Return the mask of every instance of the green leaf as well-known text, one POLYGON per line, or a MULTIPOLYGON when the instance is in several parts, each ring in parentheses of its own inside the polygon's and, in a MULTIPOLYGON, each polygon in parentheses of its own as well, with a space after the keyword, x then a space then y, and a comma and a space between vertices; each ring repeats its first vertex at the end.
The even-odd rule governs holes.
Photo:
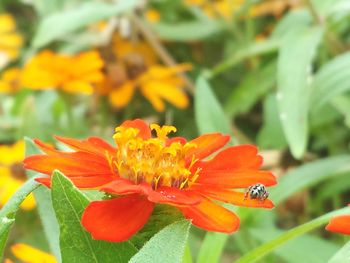
POLYGON ((35 10, 40 16, 44 16, 56 11, 63 7, 65 1, 67 0, 49 0, 51 1, 43 0, 35 0, 31 1, 31 3, 33 6, 35 10))
POLYGON ((157 23, 151 25, 155 31, 162 40, 187 42, 190 41, 197 41, 209 37, 223 29, 223 25, 219 22, 214 20, 199 20, 197 21, 185 22, 173 24, 157 23))
POLYGON ((198 129, 201 134, 206 133, 221 132, 227 134, 232 134, 232 130, 230 126, 230 123, 221 106, 210 87, 209 83, 203 76, 199 76, 196 82, 195 100, 194 102, 196 122, 198 129))
POLYGON ((260 246, 252 250, 234 262, 237 263, 252 263, 256 262, 273 251, 277 248, 283 245, 290 240, 294 239, 327 223, 332 217, 337 216, 343 214, 350 213, 350 207, 346 207, 326 214, 313 220, 301 225, 294 228, 280 235, 276 238, 267 242, 260 246))
POLYGON ((4 259, 3 258, 3 255, 6 245, 7 240, 10 232, 10 230, 15 221, 14 219, 2 218, 1 217, 0 226, 0 260, 4 259))
POLYGON ((15 217, 18 210, 21 204, 30 193, 36 189, 39 185, 34 179, 30 179, 19 188, 12 197, 11 197, 0 211, 0 261, 2 258, 6 243, 11 227, 15 221, 15 217))
MULTIPOLYGON (((330 258, 338 249, 338 246, 331 242, 320 238, 316 236, 308 235, 303 235, 291 240, 283 246, 278 248, 274 252, 274 254, 280 257, 285 261, 282 262, 294 263, 305 262, 310 263, 314 263, 325 262, 325 260, 330 258), (306 246, 309 249, 305 249, 306 246)), ((251 233, 253 237, 261 242, 267 242, 275 238, 285 232, 274 228, 261 228, 257 229, 250 229, 248 233, 251 233)))
POLYGON ((150 239, 137 254, 133 256, 129 262, 130 263, 180 263, 183 258, 189 232, 190 226, 190 222, 187 220, 181 220, 170 225, 166 227, 159 232, 150 239))
POLYGON ((182 263, 191 263, 193 262, 192 257, 191 250, 189 245, 188 243, 185 247, 185 250, 183 258, 182 263))
POLYGON ((289 172, 279 179, 278 186, 271 189, 270 192, 271 199, 274 201, 275 205, 279 204, 295 193, 329 178, 350 170, 350 156, 345 155, 341 156, 331 157, 315 161, 311 163, 305 164, 289 172))
POLYGON ((312 108, 315 110, 319 108, 330 101, 334 97, 350 90, 350 52, 348 52, 338 56, 330 61, 322 67, 320 71, 315 75, 314 81, 312 86, 311 103, 312 108))
POLYGON ((138 0, 129 0, 127 1, 120 1, 116 4, 107 4, 107 3, 91 1, 78 6, 73 9, 60 12, 45 17, 40 23, 32 44, 35 48, 39 48, 57 39, 84 27, 88 25, 111 17, 130 10, 138 4, 138 0))
POLYGON ((287 145, 286 139, 283 130, 280 119, 279 120, 277 102, 275 95, 271 94, 266 97, 263 103, 263 126, 259 132, 257 140, 260 147, 267 149, 280 149, 286 147, 287 145))
MULTIPOLYGON (((49 245, 51 251, 59 262, 61 257, 60 249, 59 244, 59 229, 57 221, 52 205, 50 191, 47 187, 41 187, 36 190, 34 194, 37 205, 38 212, 42 223, 45 235, 48 241, 49 245)), ((38 149, 34 144, 31 139, 25 137, 25 142, 26 156, 30 156, 35 154, 39 154, 41 153, 38 149)), ((26 175, 30 178, 35 177, 38 173, 28 170, 26 175)), ((41 176, 46 176, 45 174, 41 176)))
POLYGON ((270 90, 274 87, 276 80, 276 63, 274 62, 263 67, 253 71, 247 74, 241 82, 238 87, 235 87, 225 103, 225 112, 229 115, 227 116, 233 117, 238 114, 247 112, 254 106, 256 102, 270 90))
POLYGON ((252 43, 252 44, 243 47, 219 64, 213 68, 209 74, 210 78, 214 77, 219 74, 223 72, 240 63, 246 59, 252 57, 260 55, 262 55, 270 53, 277 51, 279 46, 280 46, 280 40, 274 39, 268 39, 268 40, 261 42, 252 43))
POLYGON ((81 217, 84 210, 89 203, 87 197, 74 186, 71 181, 58 171, 55 171, 52 176, 52 202, 60 228, 60 245, 62 258, 62 262, 72 262, 72 258, 76 262, 82 262, 86 263, 93 262, 118 262, 123 263, 128 261, 137 250, 130 242, 116 243, 112 243, 103 241, 93 240, 90 234, 84 230, 81 224, 81 217))
POLYGON ((198 256, 197 263, 203 263, 220 262, 220 258, 223 252, 225 246, 229 236, 230 235, 219 233, 208 232, 205 236, 204 240, 199 251, 198 256))
POLYGON ((337 177, 327 181, 327 183, 323 184, 322 185, 318 187, 318 191, 316 192, 314 197, 313 200, 313 205, 315 206, 318 204, 323 206, 326 200, 326 199, 330 199, 334 197, 335 195, 338 196, 349 191, 350 187, 350 179, 349 181, 350 174, 349 172, 345 172, 345 173, 338 176, 337 177))
POLYGON ((350 241, 346 243, 343 248, 342 248, 327 262, 330 263, 342 263, 346 262, 343 260, 347 259, 350 259, 350 241))
POLYGON ((277 77, 278 89, 277 97, 280 117, 284 131, 292 153, 295 158, 301 158, 305 151, 307 143, 308 129, 308 109, 310 90, 311 68, 313 59, 316 53, 316 49, 320 41, 322 34, 322 27, 314 27, 299 31, 286 38, 281 46, 279 51, 277 77))
POLYGON ((336 109, 339 113, 343 115, 344 119, 344 122, 347 127, 350 128, 350 96, 345 94, 336 97, 332 99, 330 104, 332 105, 334 109, 336 109))
POLYGON ((295 34, 308 27, 313 24, 313 19, 308 10, 304 9, 299 9, 301 10, 296 10, 292 12, 287 12, 278 22, 271 35, 272 40, 273 39, 283 39, 295 34))

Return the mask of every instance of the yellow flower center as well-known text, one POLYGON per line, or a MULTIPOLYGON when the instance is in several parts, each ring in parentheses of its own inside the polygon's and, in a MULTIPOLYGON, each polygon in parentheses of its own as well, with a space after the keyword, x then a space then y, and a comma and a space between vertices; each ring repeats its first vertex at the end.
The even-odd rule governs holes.
POLYGON ((174 142, 167 144, 168 139, 167 135, 171 132, 175 132, 176 128, 172 126, 165 126, 161 127, 156 124, 152 124, 150 129, 155 130, 157 136, 155 138, 143 139, 138 136, 139 130, 134 128, 124 127, 117 127, 115 135, 113 137, 117 145, 117 153, 115 158, 109 158, 112 167, 117 170, 120 177, 129 179, 138 184, 144 182, 149 183, 154 190, 161 186, 170 186, 180 188, 185 188, 197 178, 199 170, 192 173, 191 168, 197 160, 193 156, 190 164, 185 160, 188 160, 187 151, 197 146, 192 143, 181 144, 180 142, 174 142))

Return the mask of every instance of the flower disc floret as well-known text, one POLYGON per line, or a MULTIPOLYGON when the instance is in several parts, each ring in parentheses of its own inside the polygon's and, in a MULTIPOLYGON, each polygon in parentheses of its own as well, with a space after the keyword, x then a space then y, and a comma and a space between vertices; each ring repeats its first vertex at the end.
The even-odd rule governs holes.
POLYGON ((192 161, 189 165, 186 161, 187 152, 197 146, 193 143, 183 143, 175 141, 168 144, 168 134, 172 132, 176 132, 175 126, 161 126, 152 123, 151 128, 156 132, 156 137, 152 138, 144 139, 138 136, 139 130, 134 128, 121 126, 116 128, 116 132, 113 137, 117 145, 117 152, 115 158, 109 157, 112 168, 123 178, 128 179, 137 184, 145 182, 151 185, 153 189, 163 186, 175 187, 182 189, 187 187, 189 183, 193 183, 198 174, 199 168, 193 172, 190 171, 196 161, 192 161))

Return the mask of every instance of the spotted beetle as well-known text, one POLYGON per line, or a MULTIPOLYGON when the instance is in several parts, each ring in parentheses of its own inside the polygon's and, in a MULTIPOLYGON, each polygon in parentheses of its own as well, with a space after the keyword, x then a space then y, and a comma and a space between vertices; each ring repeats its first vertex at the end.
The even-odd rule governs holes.
POLYGON ((251 186, 245 191, 244 199, 245 201, 248 197, 251 199, 257 199, 261 202, 263 202, 268 198, 269 194, 266 188, 263 184, 259 183, 256 184, 251 186))

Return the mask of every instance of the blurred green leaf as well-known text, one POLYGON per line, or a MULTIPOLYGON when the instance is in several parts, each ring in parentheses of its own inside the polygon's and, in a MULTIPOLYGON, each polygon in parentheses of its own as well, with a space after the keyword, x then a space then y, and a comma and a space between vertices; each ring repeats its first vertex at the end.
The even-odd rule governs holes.
POLYGON ((327 223, 332 217, 348 213, 350 212, 350 207, 346 207, 326 214, 321 216, 306 223, 293 228, 293 229, 287 231, 280 235, 276 238, 271 240, 252 250, 234 262, 236 263, 252 263, 256 262, 273 251, 277 248, 283 245, 290 240, 294 239, 327 223))
MULTIPOLYGON (((303 235, 291 240, 283 246, 278 248, 274 252, 274 254, 280 257, 287 263, 298 263, 302 262, 313 263, 317 263, 324 262, 332 256, 337 250, 339 246, 336 245, 329 241, 324 240, 316 236, 308 235, 303 235)), ((252 235, 255 238, 261 242, 267 242, 279 236, 285 232, 274 228, 261 228, 257 229, 250 229, 249 231, 252 235)))
POLYGON ((276 62, 272 62, 267 65, 261 68, 259 68, 251 72, 247 73, 241 82, 238 87, 234 87, 232 92, 228 98, 225 104, 225 111, 229 116, 233 117, 238 114, 248 112, 261 98, 263 96, 274 87, 276 80, 276 62))
POLYGON ((328 263, 342 263, 347 262, 344 260, 349 260, 350 258, 350 241, 349 241, 329 260, 328 263))
POLYGON ((190 227, 191 223, 187 220, 181 220, 170 225, 166 227, 159 232, 150 239, 137 254, 132 257, 129 263, 179 263, 182 261, 189 232, 190 227))
POLYGON ((0 211, 0 260, 2 259, 6 243, 11 227, 15 221, 15 217, 18 210, 21 204, 29 194, 35 190, 39 185, 34 179, 30 179, 19 188, 12 197, 11 197, 0 211))
POLYGON ((277 103, 276 96, 272 94, 268 95, 263 102, 263 125, 258 135, 257 140, 259 147, 267 149, 281 149, 287 146, 287 143, 280 120, 278 114, 278 108, 277 103))
POLYGON ((333 98, 338 95, 350 90, 350 52, 348 52, 338 56, 330 61, 322 67, 320 71, 315 75, 314 81, 312 87, 311 102, 312 109, 316 110, 318 108, 322 106, 328 102, 333 98))
POLYGON ((277 77, 278 89, 277 98, 280 117, 284 131, 292 153, 295 158, 301 158, 305 151, 307 143, 308 131, 308 109, 310 89, 310 83, 312 63, 314 57, 316 53, 316 49, 321 39, 323 30, 319 27, 313 27, 306 30, 302 30, 286 38, 281 46, 279 51, 277 77))
POLYGON ((250 43, 246 46, 239 49, 233 54, 222 62, 220 63, 212 69, 209 75, 210 78, 214 77, 219 74, 242 62, 243 61, 248 58, 260 55, 271 53, 277 51, 280 44, 280 40, 276 39, 268 39, 261 42, 256 42, 250 43))
POLYGON ((331 15, 339 15, 339 12, 346 12, 348 13, 350 9, 350 2, 347 0, 312 0, 312 2, 318 14, 323 17, 327 17, 331 15))
POLYGON ((345 173, 340 175, 335 178, 333 178, 325 183, 318 187, 318 191, 316 192, 314 197, 313 200, 313 204, 315 205, 319 204, 324 205, 326 199, 329 199, 335 196, 335 195, 339 196, 343 193, 346 193, 350 188, 350 179, 349 181, 350 173, 348 172, 345 173))
POLYGON ((4 251, 6 246, 6 244, 11 228, 15 221, 15 219, 1 218, 0 219, 1 219, 0 224, 1 222, 0 229, 0 260, 4 259, 3 258, 4 251))
POLYGON ((69 262, 73 259, 77 262, 117 262, 123 263, 128 261, 137 250, 130 242, 114 243, 96 240, 93 240, 90 234, 81 226, 81 217, 85 208, 89 203, 87 197, 74 186, 71 181, 58 171, 55 171, 52 176, 52 188, 51 192, 53 205, 60 228, 60 244, 62 259, 63 262, 69 262))
POLYGON ((198 254, 197 263, 205 263, 220 262, 220 258, 224 250, 225 245, 229 235, 221 233, 217 233, 209 232, 205 235, 205 237, 202 244, 198 254))
POLYGON ((45 17, 40 23, 32 44, 36 49, 46 45, 52 41, 64 36, 69 33, 82 28, 90 24, 95 23, 130 10, 136 6, 139 0, 129 0, 127 1, 120 1, 116 4, 109 4, 101 2, 87 2, 73 9, 60 12, 45 17))
POLYGON ((293 35, 303 30, 311 25, 313 21, 313 19, 308 10, 304 9, 299 9, 301 10, 296 10, 292 12, 289 12, 279 20, 274 29, 271 36, 271 39, 284 39, 290 37, 288 36, 292 36, 293 39, 293 35))
POLYGON ((193 262, 192 258, 191 249, 190 251, 190 247, 188 244, 185 246, 185 250, 183 258, 182 263, 191 263, 193 262))
POLYGON ((350 96, 346 95, 341 95, 332 99, 330 103, 338 112, 342 114, 344 118, 344 122, 347 127, 350 128, 350 96))
POLYGON ((48 0, 50 1, 44 0, 32 0, 31 3, 38 14, 43 17, 44 16, 52 13, 58 10, 63 7, 64 2, 66 2, 66 0, 48 0))
POLYGON ((270 197, 274 202, 276 206, 295 193, 329 178, 333 177, 350 170, 350 156, 343 155, 343 156, 330 157, 318 160, 301 166, 287 173, 279 179, 278 185, 270 190, 270 197))
POLYGON ((209 37, 216 33, 217 33, 223 29, 223 24, 218 21, 212 20, 206 19, 208 20, 201 20, 197 21, 187 22, 172 24, 167 24, 161 23, 150 24, 158 35, 162 40, 171 41, 182 41, 180 42, 197 41, 209 37))
MULTIPOLYGON (((50 190, 45 187, 40 187, 42 188, 37 189, 34 194, 37 205, 38 212, 42 223, 45 235, 48 241, 49 245, 51 251, 59 262, 61 257, 60 249, 59 244, 59 229, 56 217, 52 206, 51 199, 50 190)), ((25 138, 25 146, 26 156, 29 156, 41 153, 30 138, 25 138)), ((26 172, 28 177, 31 178, 36 177, 37 173, 33 171, 27 170, 26 172)))
POLYGON ((206 78, 199 76, 196 82, 196 89, 194 99, 195 99, 194 104, 195 109, 196 123, 199 130, 200 134, 206 133, 221 132, 227 134, 232 134, 232 130, 230 126, 230 123, 221 106, 214 94, 206 78))

